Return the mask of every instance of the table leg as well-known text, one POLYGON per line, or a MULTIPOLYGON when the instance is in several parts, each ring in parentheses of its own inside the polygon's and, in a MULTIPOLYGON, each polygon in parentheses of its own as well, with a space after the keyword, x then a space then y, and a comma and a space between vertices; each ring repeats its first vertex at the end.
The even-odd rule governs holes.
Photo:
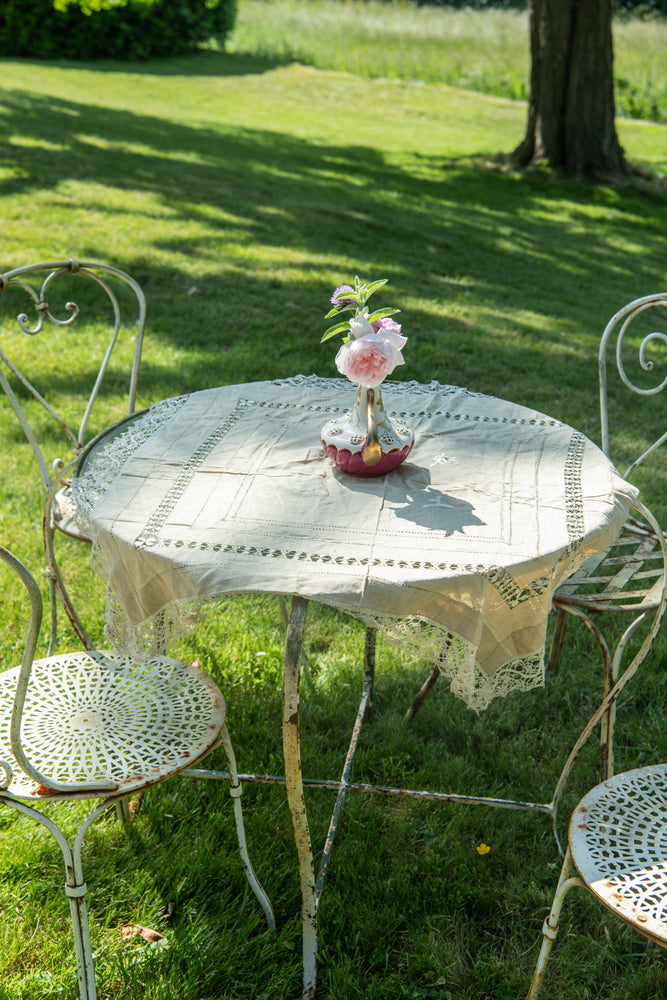
POLYGON ((318 873, 315 890, 317 908, 319 905, 334 845, 341 813, 350 785, 350 778, 363 722, 371 714, 375 667, 376 629, 366 628, 362 693, 341 778, 338 784, 338 792, 318 873))
POLYGON ((303 1000, 314 1000, 316 986, 317 940, 317 902, 314 863, 303 789, 300 748, 299 709, 300 675, 300 662, 306 613, 308 604, 306 599, 295 595, 292 602, 287 630, 283 685, 283 720, 282 724, 286 787, 295 838, 298 860, 302 900, 303 964, 303 1000))
POLYGON ((369 626, 365 628, 365 638, 363 676, 364 690, 368 687, 367 701, 364 714, 367 719, 372 714, 374 686, 376 655, 377 629, 369 626))

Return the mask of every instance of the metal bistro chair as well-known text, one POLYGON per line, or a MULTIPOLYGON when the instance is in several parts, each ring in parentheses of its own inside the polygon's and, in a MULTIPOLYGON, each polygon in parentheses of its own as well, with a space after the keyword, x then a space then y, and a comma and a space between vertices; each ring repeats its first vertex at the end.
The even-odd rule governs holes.
MULTIPOLYGON (((542 943, 527 1000, 537 1000, 552 944, 557 934, 560 913, 565 895, 576 885, 588 889, 597 900, 644 935, 667 947, 667 764, 632 770, 609 778, 588 792, 573 811, 568 828, 568 846, 550 912, 544 923, 542 943), (577 875, 570 874, 574 865, 577 875)), ((644 620, 653 618, 639 650, 624 673, 620 674, 620 659, 628 648, 627 632, 617 645, 613 658, 614 673, 620 675, 601 707, 614 705, 622 690, 636 671, 636 664, 645 658, 658 634, 667 601, 665 590, 665 571, 667 567, 667 542, 650 515, 647 520, 657 535, 663 575, 654 610, 644 615, 644 620)), ((577 742, 579 750, 592 731, 588 727, 577 742)), ((638 504, 637 508, 645 516, 649 513, 638 504)))
MULTIPOLYGON (((604 612, 635 616, 638 623, 657 608, 665 576, 659 538, 651 526, 629 516, 612 548, 591 558, 559 588, 554 597, 553 606, 557 614, 547 669, 555 669, 560 659, 569 620, 573 616, 583 620, 594 636, 600 648, 604 670, 603 693, 609 692, 616 679, 612 657, 606 639, 594 618, 604 612)), ((599 388, 602 450, 613 461, 614 456, 610 437, 607 392, 607 353, 614 340, 617 372, 624 386, 638 396, 655 396, 667 386, 667 374, 658 385, 641 386, 629 379, 624 366, 624 347, 630 326, 647 310, 667 308, 667 292, 636 299, 616 312, 605 328, 599 347, 599 388)), ((600 779, 604 780, 613 774, 615 705, 601 723, 600 779)), ((648 348, 667 343, 667 334, 658 331, 640 334, 639 363, 644 372, 653 372, 654 362, 648 355, 648 348)), ((630 481, 633 474, 648 458, 655 459, 656 453, 667 440, 667 430, 622 473, 630 481)), ((645 316, 642 329, 648 330, 645 316)), ((667 313, 663 312, 660 319, 667 319, 667 313)), ((639 332, 640 323, 632 329, 639 332)))
MULTIPOLYGON (((37 364, 52 341, 44 343, 48 323, 54 328, 66 328, 67 335, 71 337, 71 328, 79 319, 96 320, 103 309, 110 318, 109 330, 95 347, 93 368, 81 396, 76 419, 66 418, 55 400, 53 385, 37 388, 25 373, 25 365, 16 363, 17 356, 25 356, 25 347, 18 342, 13 345, 14 361, 10 360, 7 333, 0 344, 0 383, 32 449, 46 492, 50 489, 59 471, 77 455, 95 431, 89 432, 90 419, 103 386, 110 382, 112 357, 118 354, 122 330, 131 344, 132 362, 122 373, 126 385, 124 411, 129 415, 135 411, 138 378, 146 319, 146 302, 142 290, 133 278, 117 268, 107 264, 69 259, 23 266, 0 274, 0 290, 19 308, 31 307, 35 314, 32 318, 22 311, 14 316, 20 332, 27 339, 34 338, 41 349, 34 359, 37 364), (46 412, 61 436, 64 450, 52 455, 45 452, 52 447, 50 430, 41 428, 39 407, 46 412), (75 278, 83 296, 85 284, 95 293, 90 299, 85 291, 85 308, 65 299, 75 278), (37 409, 25 407, 26 398, 40 405, 37 409)), ((73 605, 57 566, 47 559, 51 621, 48 653, 53 653, 56 643, 58 594, 73 628, 86 648, 91 648, 93 643, 73 605)), ((89 543, 85 532, 77 523, 75 510, 67 483, 56 491, 45 529, 53 535, 56 531, 89 543)), ((62 371, 57 374, 63 382, 77 385, 85 370, 83 364, 77 373, 62 371)))
POLYGON ((575 885, 587 889, 599 902, 640 933, 656 943, 667 948, 667 844, 665 836, 667 828, 667 765, 663 764, 621 773, 592 789, 580 802, 571 817, 568 848, 550 912, 544 924, 542 944, 527 1000, 537 1000, 542 984, 552 944, 557 934, 559 917, 565 895, 575 885), (579 874, 571 875, 573 864, 579 874))
POLYGON ((34 659, 42 618, 42 597, 37 583, 22 563, 4 547, 0 546, 0 560, 19 576, 29 595, 31 611, 21 666, 0 673, 0 802, 42 824, 55 838, 63 854, 81 1000, 96 1000, 95 978, 86 904, 87 887, 82 872, 81 854, 83 839, 90 826, 105 810, 129 795, 184 771, 222 743, 227 753, 240 851, 246 875, 272 930, 275 926, 270 903, 256 879, 247 854, 235 758, 226 725, 224 698, 211 679, 192 666, 164 656, 140 662, 112 651, 86 651, 34 659), (71 844, 48 814, 51 803, 81 799, 99 799, 82 822, 71 844))
MULTIPOLYGON (((570 616, 584 619, 600 646, 604 667, 604 694, 610 690, 615 680, 611 670, 611 656, 604 636, 590 616, 604 611, 648 613, 656 607, 662 575, 658 542, 652 530, 629 518, 614 545, 608 550, 593 557, 560 587, 552 603, 557 612, 554 635, 549 654, 548 669, 555 669, 560 659, 570 616)), ((630 324, 646 311, 655 307, 667 308, 667 293, 658 293, 634 300, 617 312, 605 327, 599 347, 599 386, 602 450, 613 461, 609 429, 607 394, 607 351, 615 336, 616 366, 622 383, 639 397, 659 394, 667 385, 667 375, 658 386, 645 387, 636 385, 627 375, 623 359, 623 347, 630 324)), ((613 738, 614 708, 602 724, 600 778, 613 774, 613 738)), ((652 332, 644 336, 639 347, 639 363, 644 372, 653 371, 654 363, 648 356, 649 345, 655 347, 657 342, 667 343, 666 333, 652 332)), ((406 713, 405 720, 410 721, 430 694, 440 675, 437 665, 429 675, 406 713)), ((633 473, 667 441, 666 431, 625 470, 624 477, 630 479, 633 473)))

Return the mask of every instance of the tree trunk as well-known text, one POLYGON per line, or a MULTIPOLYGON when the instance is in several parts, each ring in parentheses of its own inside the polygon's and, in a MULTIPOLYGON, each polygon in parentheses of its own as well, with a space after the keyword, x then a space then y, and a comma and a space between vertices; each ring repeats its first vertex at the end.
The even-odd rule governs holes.
POLYGON ((612 22, 611 0, 530 0, 531 79, 527 131, 523 141, 513 154, 514 161, 523 166, 545 163, 582 177, 616 177, 629 175, 631 170, 617 138, 614 116, 612 22))

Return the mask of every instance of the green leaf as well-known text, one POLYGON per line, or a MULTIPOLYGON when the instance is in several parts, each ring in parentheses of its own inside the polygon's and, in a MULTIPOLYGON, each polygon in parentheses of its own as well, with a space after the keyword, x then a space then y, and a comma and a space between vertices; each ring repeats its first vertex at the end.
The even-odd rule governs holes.
POLYGON ((349 329, 349 325, 348 322, 341 322, 327 329, 323 335, 322 335, 320 343, 324 342, 332 337, 349 329))
POLYGON ((380 288, 387 284, 388 279, 379 279, 369 284, 366 288, 366 298, 367 298, 376 291, 380 288))
POLYGON ((356 290, 354 291, 346 291, 342 293, 339 297, 340 301, 339 305, 340 307, 344 306, 347 302, 347 300, 353 300, 358 303, 360 303, 361 295, 361 291, 356 290))
POLYGON ((342 312, 351 310, 355 307, 351 304, 341 305, 333 307, 325 316, 325 319, 327 319, 342 312))
POLYGON ((401 311, 397 309, 393 309, 389 307, 390 308, 381 308, 376 310, 367 317, 369 322, 373 322, 379 319, 388 317, 396 314, 401 311))

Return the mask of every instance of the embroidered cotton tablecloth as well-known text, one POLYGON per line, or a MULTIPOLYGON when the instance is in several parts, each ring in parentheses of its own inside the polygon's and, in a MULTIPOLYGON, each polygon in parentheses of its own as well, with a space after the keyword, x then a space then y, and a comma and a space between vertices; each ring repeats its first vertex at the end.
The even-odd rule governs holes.
POLYGON ((385 409, 414 429, 416 442, 408 461, 382 478, 359 479, 336 470, 324 455, 318 434, 330 417, 351 408, 356 390, 348 381, 308 377, 208 389, 154 405, 100 440, 83 461, 72 489, 93 538, 93 563, 110 584, 107 636, 117 646, 140 651, 154 629, 174 625, 204 599, 239 592, 297 594, 341 608, 437 663, 456 694, 477 710, 497 695, 542 684, 547 619, 554 589, 593 553, 608 546, 618 532, 637 491, 622 479, 601 451, 578 431, 538 412, 495 398, 440 384, 383 383, 385 409))

